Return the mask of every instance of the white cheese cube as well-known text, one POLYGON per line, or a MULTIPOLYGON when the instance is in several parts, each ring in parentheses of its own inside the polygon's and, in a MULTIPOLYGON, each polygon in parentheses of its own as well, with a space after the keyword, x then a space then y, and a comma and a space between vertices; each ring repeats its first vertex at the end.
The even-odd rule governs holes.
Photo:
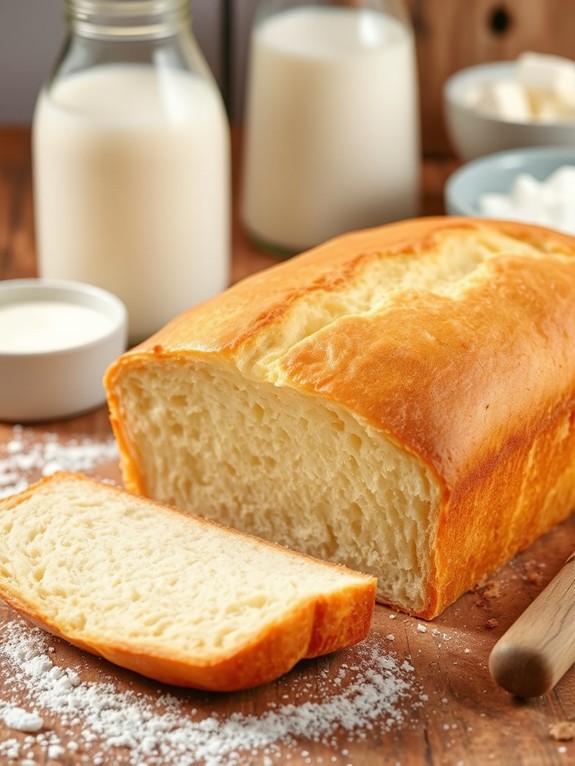
MULTIPOLYGON (((554 100, 560 113, 575 107, 575 62, 563 57, 554 55, 525 52, 518 57, 516 67, 518 81, 530 94, 534 99, 541 98, 544 93, 554 100)), ((550 108, 547 104, 544 110, 547 115, 551 114, 550 108)))
POLYGON ((569 117, 569 111, 564 102, 552 94, 546 95, 538 99, 534 110, 534 114, 537 120, 541 122, 556 122, 564 120, 569 117))
POLYGON ((511 80, 500 80, 486 85, 481 98, 477 104, 481 111, 503 120, 517 122, 529 121, 532 115, 528 97, 522 86, 511 80))
POLYGON ((554 85, 554 93, 560 101, 565 109, 571 111, 575 110, 575 63, 572 69, 562 71, 560 75, 557 78, 554 85))
POLYGON ((540 183, 532 176, 526 173, 520 173, 515 179, 511 187, 510 196, 510 201, 513 206, 521 208, 535 208, 542 204, 543 191, 540 183))
POLYGON ((525 88, 529 90, 550 91, 555 91, 557 83, 561 83, 560 89, 569 83, 575 76, 575 62, 560 56, 530 52, 526 52, 519 55, 516 62, 517 81, 525 88))
POLYGON ((503 218, 545 226, 575 235, 575 166, 561 166, 545 180, 540 182, 530 175, 522 173, 517 176, 512 184, 508 194, 485 193, 479 196, 478 207, 481 215, 493 218, 503 218))
POLYGON ((575 166, 561 166, 550 175, 542 185, 544 204, 551 204, 560 201, 569 201, 575 206, 575 166))
POLYGON ((562 216, 559 227, 561 231, 571 235, 575 235, 575 206, 573 204, 564 206, 562 213, 562 216))
POLYGON ((572 201, 561 199, 549 204, 545 207, 545 211, 547 220, 547 226, 568 233, 575 234, 575 207, 572 201))
POLYGON ((511 218, 513 213, 512 206, 509 197, 505 195, 493 193, 483 193, 478 200, 478 207, 480 214, 486 217, 495 219, 504 218, 511 218))

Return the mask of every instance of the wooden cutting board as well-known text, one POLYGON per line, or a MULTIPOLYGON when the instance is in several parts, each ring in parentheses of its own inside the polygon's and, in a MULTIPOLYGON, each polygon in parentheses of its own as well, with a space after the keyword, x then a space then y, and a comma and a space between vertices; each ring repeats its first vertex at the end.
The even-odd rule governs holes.
MULTIPOLYGON (((567 764, 575 762, 575 741, 557 741, 549 728, 575 717, 575 673, 570 671, 550 694, 528 701, 517 701, 492 682, 486 665, 492 645, 557 572, 575 547, 575 517, 551 532, 474 591, 467 594, 431 624, 377 606, 370 638, 361 645, 319 660, 303 662, 279 681, 252 691, 232 694, 208 694, 159 685, 80 651, 28 625, 0 601, 0 764, 39 764, 121 764, 173 766, 247 764, 305 764, 371 766, 376 764, 478 766, 489 764, 567 764), (20 731, 18 727, 38 728, 35 732, 20 731)), ((104 409, 66 423, 22 430, 0 424, 0 493, 58 467, 76 468, 109 481, 120 482, 117 460, 110 448, 111 433, 104 409)))

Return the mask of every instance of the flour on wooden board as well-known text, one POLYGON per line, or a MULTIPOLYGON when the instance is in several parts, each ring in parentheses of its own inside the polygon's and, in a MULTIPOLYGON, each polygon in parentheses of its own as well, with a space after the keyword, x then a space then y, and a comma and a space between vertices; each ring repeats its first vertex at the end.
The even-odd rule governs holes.
POLYGON ((11 437, 5 444, 0 445, 0 498, 23 490, 28 486, 31 480, 43 476, 48 476, 60 470, 84 472, 92 470, 100 465, 118 460, 118 452, 116 442, 111 438, 104 439, 86 438, 71 438, 65 441, 60 440, 56 434, 50 433, 36 434, 19 426, 13 426, 11 437))
POLYGON ((11 679, 0 692, 0 717, 8 727, 13 722, 42 720, 43 729, 22 739, 15 736, 0 744, 0 757, 25 758, 27 753, 84 753, 83 762, 97 765, 111 762, 128 766, 173 763, 184 766, 201 763, 211 766, 239 766, 248 754, 257 750, 269 763, 297 747, 301 756, 302 742, 317 742, 342 754, 341 741, 350 742, 364 739, 366 735, 382 736, 396 727, 409 724, 409 712, 426 701, 415 683, 413 666, 382 650, 375 639, 369 639, 345 654, 335 677, 326 665, 313 674, 303 688, 302 700, 283 705, 270 703, 261 715, 234 713, 225 717, 214 713, 203 716, 196 710, 188 711, 176 695, 159 692, 155 695, 118 690, 114 682, 82 681, 80 668, 61 668, 52 661, 50 648, 55 640, 39 629, 19 620, 5 625, 0 640, 0 662, 6 666, 5 676, 11 679), (65 729, 72 725, 77 733, 75 741, 66 741, 49 729, 54 717, 65 729), (16 693, 19 701, 18 711, 11 702, 16 693))

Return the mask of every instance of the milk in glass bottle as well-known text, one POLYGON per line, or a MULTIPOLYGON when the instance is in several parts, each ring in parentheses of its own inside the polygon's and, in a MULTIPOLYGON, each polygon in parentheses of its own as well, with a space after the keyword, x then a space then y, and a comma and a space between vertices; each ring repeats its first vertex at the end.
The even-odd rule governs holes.
POLYGON ((260 0, 251 38, 246 109, 246 139, 243 186, 243 221, 251 237, 268 250, 284 256, 305 249, 343 232, 373 226, 416 215, 419 207, 420 137, 416 63, 413 31, 405 8, 401 0, 260 0))
POLYGON ((65 7, 70 33, 54 72, 40 93, 33 122, 33 162, 37 245, 40 276, 72 279, 95 284, 117 294, 128 307, 130 341, 136 342, 150 335, 176 314, 224 289, 228 283, 230 248, 230 197, 229 130, 221 96, 190 29, 188 0, 67 0, 65 7))

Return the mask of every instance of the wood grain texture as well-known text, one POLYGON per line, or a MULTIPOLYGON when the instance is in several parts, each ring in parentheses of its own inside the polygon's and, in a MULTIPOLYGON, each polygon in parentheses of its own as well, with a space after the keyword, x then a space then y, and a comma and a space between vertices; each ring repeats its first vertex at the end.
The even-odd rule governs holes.
MULTIPOLYGON (((566 719, 575 719, 575 671, 569 670, 551 693, 521 704, 494 683, 488 671, 488 657, 494 643, 556 574, 575 547, 575 517, 549 533, 483 585, 464 596, 422 632, 419 621, 378 606, 369 640, 401 662, 408 659, 413 668, 411 691, 401 704, 403 721, 387 727, 381 719, 352 736, 339 727, 328 741, 303 734, 289 744, 282 744, 278 756, 270 759, 272 764, 287 763, 297 766, 397 766, 490 766, 564 766, 575 761, 575 742, 557 742, 549 737, 548 726, 566 719)), ((78 667, 85 683, 108 682, 116 692, 132 690, 154 705, 166 691, 175 696, 186 720, 217 714, 225 720, 237 712, 259 717, 290 702, 300 706, 327 683, 336 685, 343 666, 354 667, 360 651, 358 647, 323 659, 302 663, 284 678, 250 692, 221 695, 184 692, 149 682, 134 674, 116 668, 54 639, 51 660, 61 667, 78 667)), ((0 208, 0 240, 2 248, 2 277, 27 275, 34 272, 29 143, 28 132, 0 132, 0 173, 2 193, 0 208)), ((35 426, 25 431, 33 444, 51 433, 63 441, 75 435, 108 438, 111 432, 105 407, 80 418, 35 426)), ((452 159, 426 161, 423 170, 423 213, 441 213, 444 178, 456 167, 452 159)), ((236 212, 234 230, 234 276, 235 280, 274 261, 256 251, 244 236, 236 212)), ((75 753, 66 750, 56 760, 48 758, 37 745, 27 745, 37 764, 76 766, 92 763, 103 742, 99 739, 75 753)), ((56 732, 65 745, 81 738, 83 719, 67 724, 58 716, 44 710, 45 732, 56 732)), ((22 691, 11 687, 15 668, 0 659, 0 702, 30 707, 22 691)), ((234 766, 266 766, 270 761, 262 749, 238 755, 234 766)), ((4 725, 0 717, 0 744, 13 740, 23 745, 27 736, 4 725)), ((118 465, 113 461, 92 472, 107 480, 119 481, 118 465)), ((0 464, 14 432, 12 426, 0 423, 0 464)), ((19 618, 0 603, 0 643, 5 627, 19 618)), ((0 755, 1 766, 16 766, 22 759, 0 755)), ((237 171, 241 135, 235 131, 234 144, 237 171)), ((104 766, 118 764, 113 751, 107 751, 104 766)), ((162 766, 182 766, 177 758, 162 762, 162 766)), ((149 766, 144 757, 137 766, 149 766)))
POLYGON ((30 129, 2 128, 0 149, 0 279, 34 276, 36 271, 31 172, 30 129))

